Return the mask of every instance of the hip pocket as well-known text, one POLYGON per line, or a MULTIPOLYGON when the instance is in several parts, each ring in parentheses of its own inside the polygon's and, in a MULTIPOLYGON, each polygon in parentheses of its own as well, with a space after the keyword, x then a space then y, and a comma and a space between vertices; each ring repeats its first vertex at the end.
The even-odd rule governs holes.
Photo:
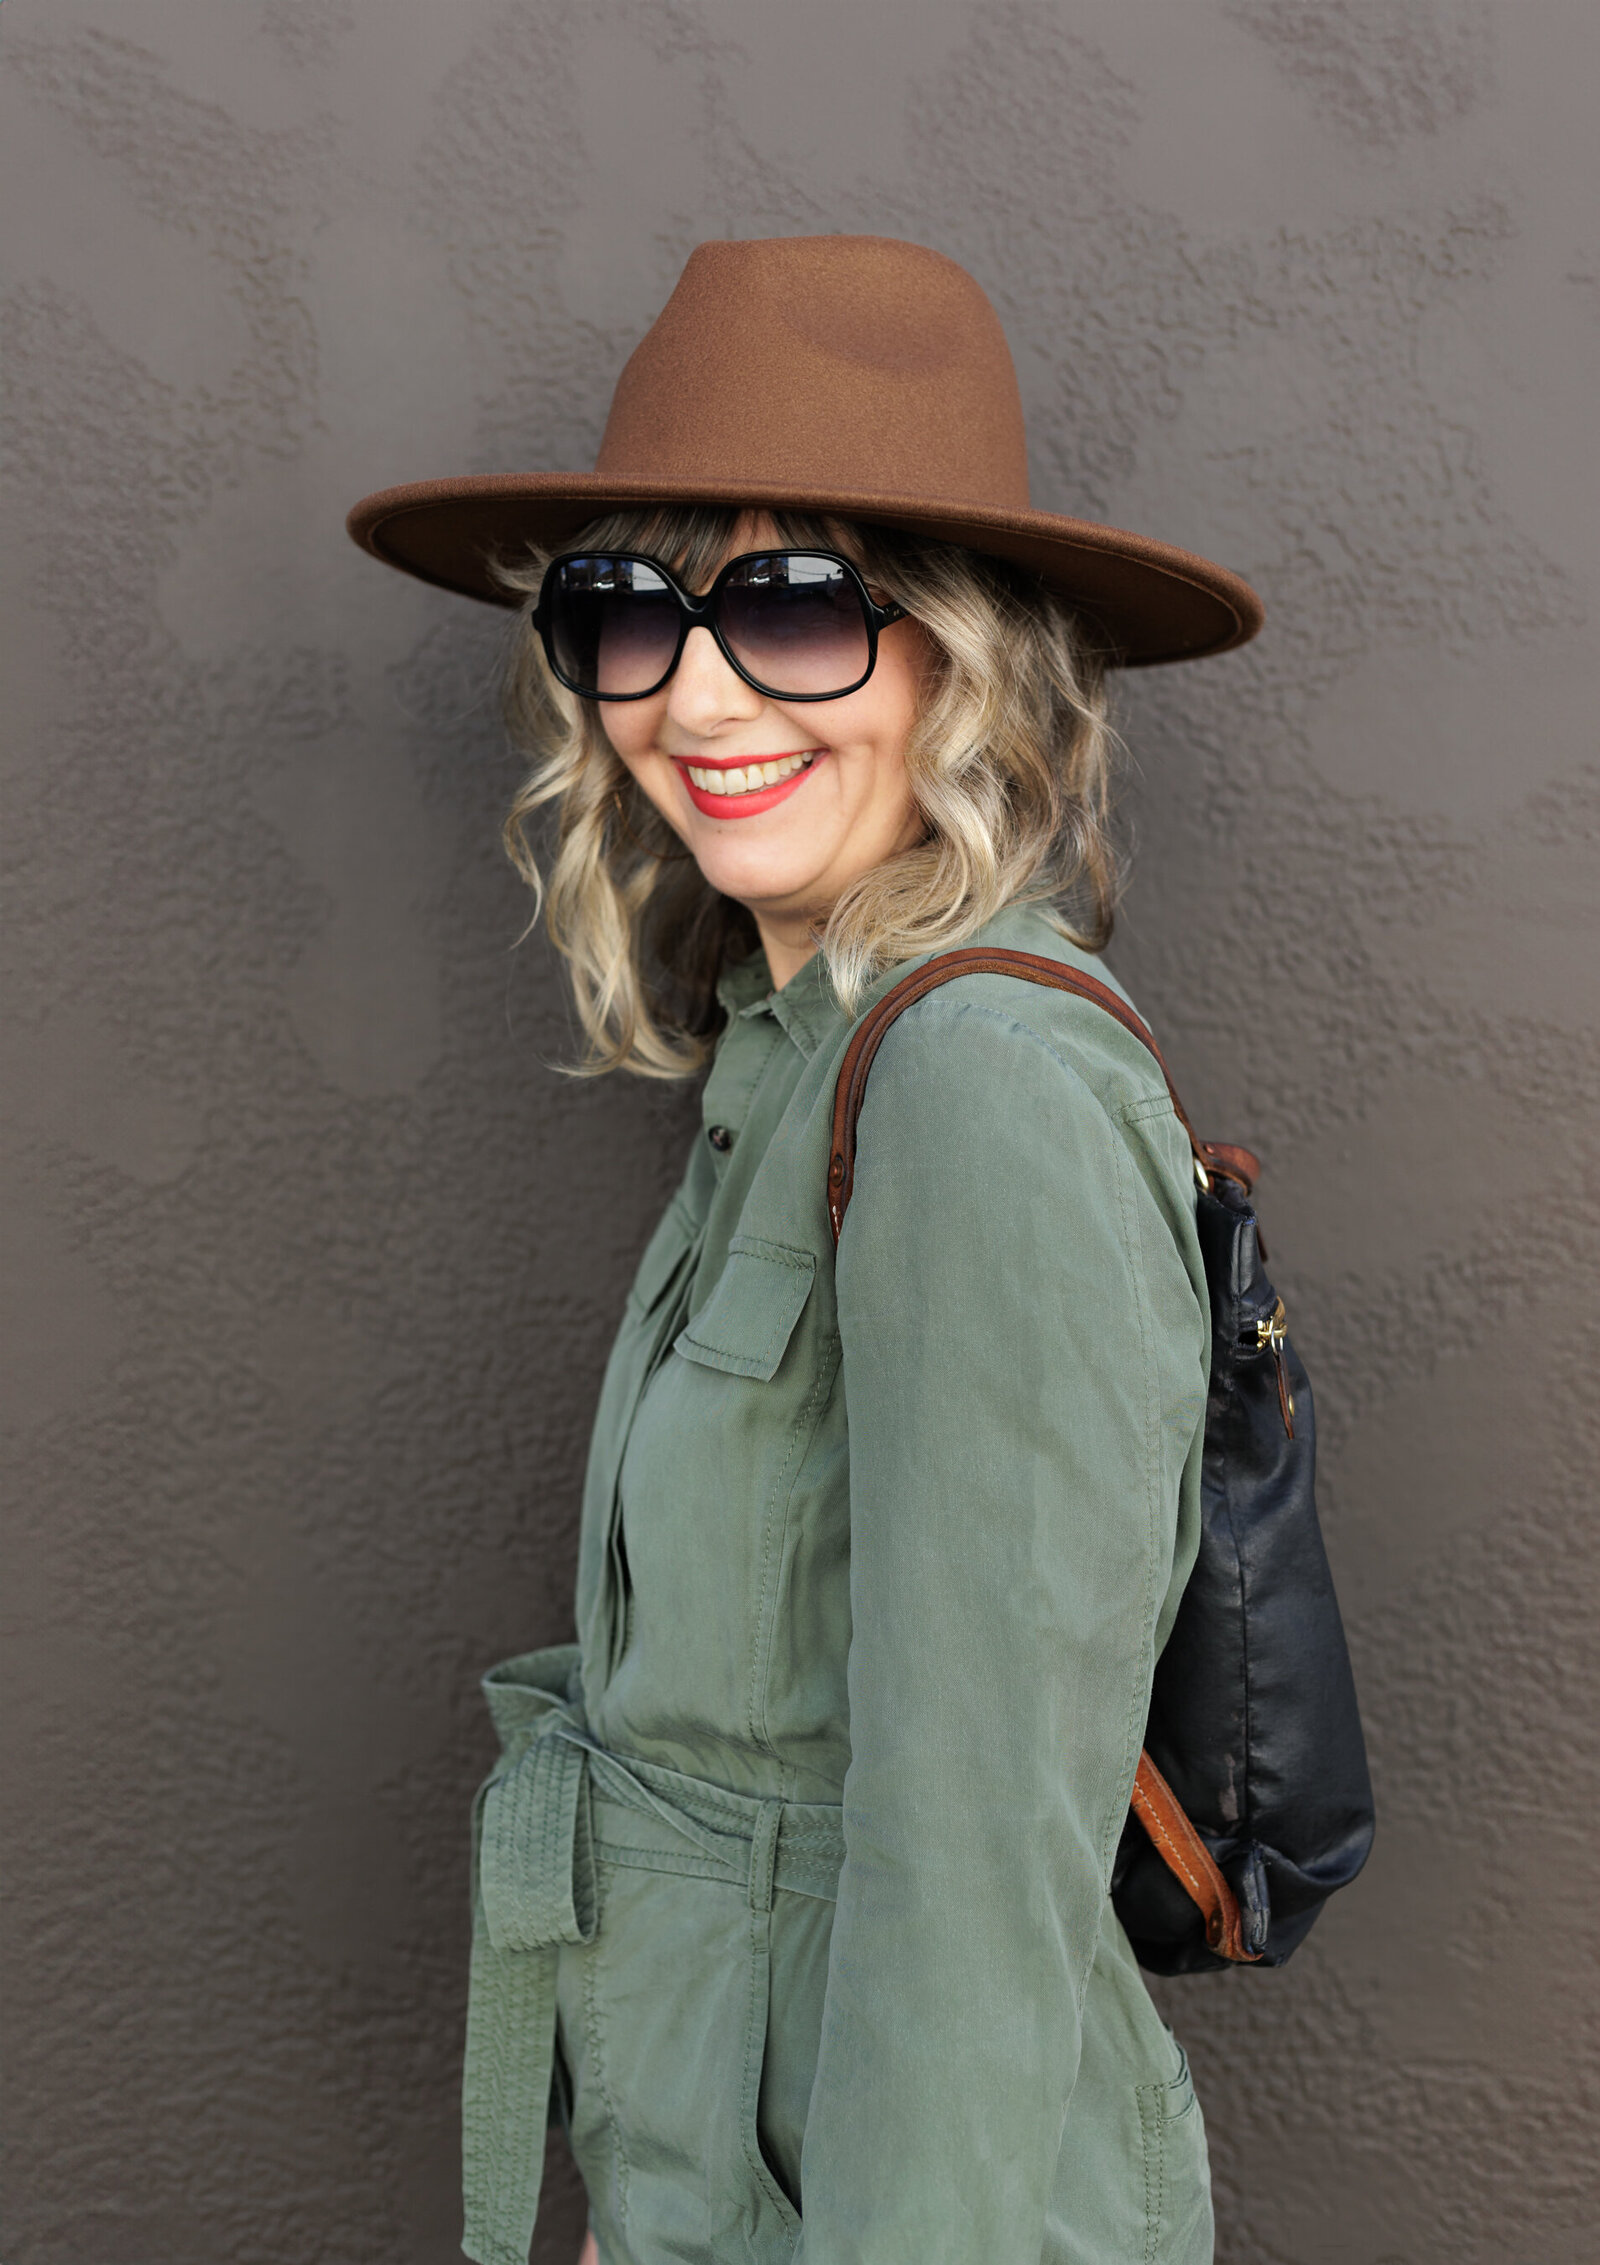
POLYGON ((1185 2055, 1179 2047, 1179 2068, 1170 2081, 1137 2087, 1143 2155, 1145 2219, 1142 2265, 1212 2265, 1214 2236, 1207 2147, 1203 2119, 1185 2055))
POLYGON ((748 2009, 740 2113, 741 2144, 749 2170, 792 2242, 800 2230, 798 2156, 782 2146, 772 2125, 769 2073, 773 2004, 773 1972, 770 1911, 751 1913, 748 2009))
POLYGON ((767 1970, 764 2051, 752 2108, 748 2078, 744 2108, 746 2148, 757 2157, 794 2211, 803 2212, 800 2163, 819 2050, 834 1907, 832 1901, 793 1890, 775 1892, 766 1944, 752 1946, 767 1970))
POLYGON ((563 1953, 562 1966, 573 1974, 566 2010, 575 2098, 571 2138, 603 2256, 739 2259, 750 2265, 787 2265, 798 2235, 799 2213, 761 2145, 759 2115, 771 1982, 766 1920, 744 1885, 602 1861, 602 1921, 594 1942, 563 1953))

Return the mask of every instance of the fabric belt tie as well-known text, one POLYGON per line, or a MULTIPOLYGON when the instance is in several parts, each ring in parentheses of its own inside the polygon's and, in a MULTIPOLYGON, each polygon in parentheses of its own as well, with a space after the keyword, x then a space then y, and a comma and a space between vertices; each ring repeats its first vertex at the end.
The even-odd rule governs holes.
POLYGON ((474 1807, 474 1916, 463 2096, 464 2252, 479 2265, 526 2265, 538 2208, 554 2054, 559 1946, 592 1942, 599 1928, 599 1859, 683 1875, 748 1884, 752 1909, 768 1910, 775 1886, 832 1900, 844 1852, 839 1808, 738 1795, 664 1767, 615 1756, 592 1739, 579 1699, 578 1646, 562 1646, 512 1659, 491 1671, 482 1684, 502 1745, 502 1761, 480 1789, 474 1807))

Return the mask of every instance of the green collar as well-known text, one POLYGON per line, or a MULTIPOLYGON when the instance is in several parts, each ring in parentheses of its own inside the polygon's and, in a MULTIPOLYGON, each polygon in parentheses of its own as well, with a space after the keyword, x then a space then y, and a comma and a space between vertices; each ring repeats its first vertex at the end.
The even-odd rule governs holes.
POLYGON ((731 1022, 737 1019, 753 1020, 770 1014, 807 1060, 845 1020, 829 978, 822 953, 815 953, 781 991, 773 989, 766 956, 760 949, 725 973, 716 985, 717 996, 731 1022))
MULTIPOLYGON (((730 1022, 772 1017, 807 1060, 842 1031, 849 1021, 829 979, 823 954, 819 950, 780 992, 773 989, 766 955, 760 948, 721 977, 715 989, 730 1022)), ((990 942, 1049 954, 1060 951, 1060 931, 1044 906, 1024 901, 1007 906, 980 929, 962 940, 965 945, 990 942)), ((925 953, 880 973, 864 992, 856 1016, 864 1014, 909 968, 934 955, 925 953)))

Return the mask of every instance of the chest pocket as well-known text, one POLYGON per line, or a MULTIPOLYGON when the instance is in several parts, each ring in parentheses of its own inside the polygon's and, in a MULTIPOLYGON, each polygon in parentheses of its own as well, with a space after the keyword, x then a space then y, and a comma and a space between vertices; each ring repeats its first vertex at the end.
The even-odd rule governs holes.
POLYGON ((748 1379, 767 1382, 775 1376, 812 1288, 816 1262, 812 1252, 738 1235, 731 1242, 727 1262, 709 1301, 676 1338, 674 1350, 690 1362, 748 1379))

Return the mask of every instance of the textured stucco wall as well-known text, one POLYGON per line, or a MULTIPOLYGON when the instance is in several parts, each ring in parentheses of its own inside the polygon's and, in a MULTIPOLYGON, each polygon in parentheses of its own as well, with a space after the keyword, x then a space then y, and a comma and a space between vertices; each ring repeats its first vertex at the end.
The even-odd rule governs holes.
MULTIPOLYGON (((425 2265, 452 2257, 466 1797, 488 1750, 473 1679, 488 1659, 563 1634, 588 1406, 627 1268, 676 1167, 683 1100, 561 1082, 566 1011, 494 840, 512 774, 493 719, 494 620, 370 566, 341 535, 347 502, 389 480, 464 467, 587 464, 613 374, 700 237, 845 228, 913 235, 970 265, 1008 324, 1032 423, 1036 498, 1212 550, 1264 591, 1270 626, 1248 654, 1128 685, 1139 861, 1115 958, 1164 1034, 1201 1122, 1264 1150, 1273 1258, 1321 1393, 1326 1520, 1367 1706, 1384 1825, 1370 1872, 1287 1972, 1167 1988, 1208 2105, 1226 2265, 1558 2265, 1594 2254, 1595 1593, 1597 803, 1592 402, 1600 398, 1600 245, 1584 158, 1598 60, 1589 0, 582 0, 10 0, 0 15, 0 207, 8 249, 4 724, 11 938, 6 1055, 9 1797, 8 2265, 425 2265)), ((541 2229, 541 2258, 572 2254, 571 2188, 541 2229)))

